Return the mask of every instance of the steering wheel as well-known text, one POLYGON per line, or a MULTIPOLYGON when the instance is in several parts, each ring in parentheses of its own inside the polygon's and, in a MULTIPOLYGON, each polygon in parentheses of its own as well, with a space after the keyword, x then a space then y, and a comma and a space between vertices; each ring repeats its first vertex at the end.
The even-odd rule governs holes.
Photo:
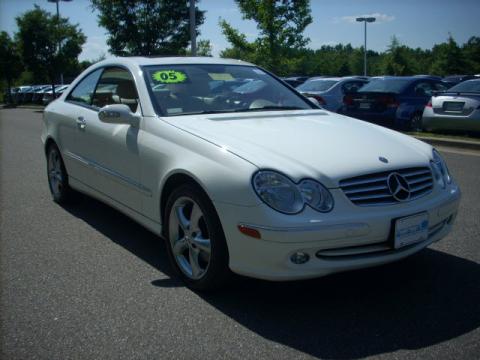
POLYGON ((213 99, 212 104, 215 104, 225 106, 228 108, 239 108, 246 107, 248 103, 247 102, 244 96, 240 94, 230 93, 228 95, 220 94, 221 95, 216 95, 213 99))

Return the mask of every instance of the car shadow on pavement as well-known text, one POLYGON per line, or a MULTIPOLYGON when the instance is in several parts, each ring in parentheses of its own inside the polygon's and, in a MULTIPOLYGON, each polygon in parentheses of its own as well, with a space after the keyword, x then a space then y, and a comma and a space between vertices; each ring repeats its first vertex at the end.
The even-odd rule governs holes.
MULTIPOLYGON (((349 359, 387 353, 402 349, 420 349, 456 338, 480 327, 480 265, 475 262, 432 249, 428 249, 403 261, 385 266, 341 274, 308 281, 278 283, 235 277, 228 287, 217 292, 198 295, 217 309, 243 326, 262 337, 317 357, 335 359, 349 359)), ((64 209, 86 222, 117 244, 121 246, 171 278, 152 281, 152 285, 163 287, 183 286, 181 282, 173 277, 163 241, 150 232, 118 212, 97 201, 89 199, 64 209)))

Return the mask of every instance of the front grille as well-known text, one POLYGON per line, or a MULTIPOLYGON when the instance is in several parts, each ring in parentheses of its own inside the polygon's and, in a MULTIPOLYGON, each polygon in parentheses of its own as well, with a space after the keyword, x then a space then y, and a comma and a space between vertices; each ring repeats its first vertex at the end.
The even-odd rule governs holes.
POLYGON ((433 187, 433 180, 430 168, 426 167, 416 167, 369 174, 346 179, 340 181, 340 187, 348 198, 355 204, 361 206, 393 205, 401 202, 395 198, 390 191, 387 182, 388 176, 393 173, 397 173, 403 176, 409 185, 410 193, 409 201, 417 199, 431 192, 433 187))

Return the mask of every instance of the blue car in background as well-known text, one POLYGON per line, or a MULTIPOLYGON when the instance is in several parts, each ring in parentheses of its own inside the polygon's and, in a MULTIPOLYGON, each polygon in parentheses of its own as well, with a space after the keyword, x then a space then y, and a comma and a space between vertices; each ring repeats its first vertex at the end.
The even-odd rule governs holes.
POLYGON ((368 82, 368 78, 364 77, 314 77, 297 87, 296 90, 300 92, 305 96, 315 98, 321 106, 327 110, 334 112, 338 112, 341 108, 343 104, 343 99, 345 95, 353 93, 357 91, 368 82))
POLYGON ((364 86, 356 93, 346 95, 343 100, 343 105, 340 111, 342 114, 384 126, 397 129, 410 131, 421 130, 421 122, 423 111, 434 92, 445 91, 448 86, 436 77, 422 76, 401 77, 389 76, 372 78, 369 83, 364 86))

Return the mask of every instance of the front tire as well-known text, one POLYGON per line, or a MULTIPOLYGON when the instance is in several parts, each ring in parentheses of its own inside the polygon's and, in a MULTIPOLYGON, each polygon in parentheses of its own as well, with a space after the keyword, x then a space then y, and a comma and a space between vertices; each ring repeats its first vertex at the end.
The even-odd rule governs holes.
POLYGON ((69 185, 68 180, 68 175, 65 168, 60 152, 58 148, 54 143, 48 147, 47 154, 47 166, 48 182, 51 193, 54 201, 60 204, 66 203, 72 200, 74 195, 72 190, 69 185))
POLYGON ((222 227, 214 206, 205 193, 195 186, 187 184, 181 186, 172 192, 167 201, 165 215, 165 235, 166 245, 170 260, 179 277, 192 289, 201 290, 211 290, 221 287, 231 275, 228 266, 228 251, 222 227))

